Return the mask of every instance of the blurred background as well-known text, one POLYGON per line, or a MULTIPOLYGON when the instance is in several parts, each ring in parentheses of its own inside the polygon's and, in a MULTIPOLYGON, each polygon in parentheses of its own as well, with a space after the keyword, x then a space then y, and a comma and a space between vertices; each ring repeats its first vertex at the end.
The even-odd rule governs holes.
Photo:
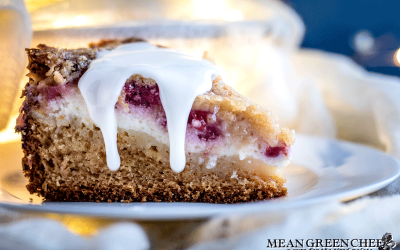
POLYGON ((394 0, 312 0, 285 0, 284 2, 290 6, 301 16, 306 28, 305 36, 301 47, 320 49, 326 51, 347 55, 370 71, 400 76, 399 62, 400 58, 396 53, 400 46, 400 21, 399 17, 400 9, 400 1, 394 0))
MULTIPOLYGON (((400 22, 399 18, 400 2, 396 0, 306 0, 281 0, 296 11, 303 21, 306 28, 304 39, 301 45, 304 48, 312 48, 347 55, 370 71, 400 76, 400 57, 396 53, 400 47, 400 22)), ((100 1, 99 6, 92 6, 90 1, 35 0, 25 0, 29 13, 34 14, 33 21, 34 29, 49 29, 48 20, 54 18, 50 13, 44 14, 45 11, 62 9, 69 10, 76 8, 91 9, 90 13, 85 12, 85 15, 66 16, 62 19, 54 20, 51 28, 58 28, 80 26, 93 26, 90 17, 96 10, 103 8, 102 13, 106 17, 102 20, 96 20, 95 25, 115 23, 118 19, 122 21, 147 18, 154 18, 143 12, 139 15, 135 12, 128 16, 125 12, 118 18, 103 10, 107 7, 111 8, 128 2, 136 6, 143 6, 146 1, 117 1, 113 5, 110 1, 107 6, 102 6, 107 1, 100 1)), ((219 11, 224 5, 229 6, 229 2, 238 2, 236 1, 214 1, 205 0, 201 1, 186 1, 194 3, 195 11, 172 11, 168 14, 162 13, 163 17, 193 19, 224 19, 230 21, 238 21, 244 19, 261 19, 265 13, 265 8, 258 11, 252 10, 253 17, 249 17, 244 9, 230 9, 223 14, 219 11)), ((262 0, 250 2, 264 2, 262 0)), ((127 11, 132 9, 126 8, 127 11)))

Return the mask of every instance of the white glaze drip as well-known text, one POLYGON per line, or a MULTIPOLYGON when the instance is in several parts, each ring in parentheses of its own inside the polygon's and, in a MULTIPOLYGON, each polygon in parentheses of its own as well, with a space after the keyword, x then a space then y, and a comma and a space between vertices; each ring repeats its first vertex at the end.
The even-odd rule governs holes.
POLYGON ((170 145, 170 164, 173 171, 180 172, 184 169, 186 162, 184 146, 187 122, 191 108, 196 97, 210 90, 212 86, 212 80, 217 76, 218 72, 211 62, 175 50, 157 47, 144 42, 139 42, 121 45, 112 51, 102 51, 98 53, 97 59, 93 60, 85 73, 81 78, 78 85, 87 105, 91 119, 101 129, 105 143, 107 159, 107 164, 110 170, 118 170, 120 166, 120 159, 117 147, 117 122, 115 112, 115 105, 126 81, 131 75, 139 74, 146 78, 150 78, 156 81, 159 88, 161 101, 166 114, 170 145))

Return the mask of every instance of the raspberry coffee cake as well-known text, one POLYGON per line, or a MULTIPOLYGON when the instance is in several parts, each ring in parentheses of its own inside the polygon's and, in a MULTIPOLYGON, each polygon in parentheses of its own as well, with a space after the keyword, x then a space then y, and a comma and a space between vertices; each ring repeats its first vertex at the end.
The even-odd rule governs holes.
POLYGON ((290 159, 290 147, 294 141, 294 131, 280 127, 276 122, 277 118, 268 110, 253 103, 237 93, 223 82, 207 53, 201 59, 175 50, 151 45, 142 40, 133 38, 125 40, 108 40, 79 49, 61 49, 40 45, 35 49, 27 49, 29 60, 29 81, 23 91, 24 100, 17 123, 16 131, 22 133, 23 170, 29 181, 26 189, 51 201, 117 201, 121 202, 146 201, 172 201, 222 203, 232 203, 261 200, 283 196, 288 192, 284 186, 285 180, 280 168, 288 164, 290 159))

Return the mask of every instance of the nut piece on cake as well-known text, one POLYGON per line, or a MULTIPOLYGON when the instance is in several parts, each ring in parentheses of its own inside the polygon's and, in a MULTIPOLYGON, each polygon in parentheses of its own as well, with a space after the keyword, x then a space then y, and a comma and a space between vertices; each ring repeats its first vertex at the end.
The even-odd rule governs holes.
POLYGON ((294 131, 280 127, 276 122, 276 117, 268 110, 253 103, 225 84, 219 76, 213 80, 211 90, 196 97, 187 120, 185 147, 186 164, 183 171, 178 173, 173 171, 170 166, 170 147, 166 114, 160 98, 160 89, 156 81, 138 74, 133 74, 126 80, 115 106, 115 111, 118 127, 117 146, 121 162, 118 171, 112 171, 107 167, 105 144, 102 132, 92 120, 86 103, 78 87, 78 82, 93 61, 105 50, 113 50, 124 44, 144 41, 134 38, 124 40, 102 41, 87 48, 67 50, 40 45, 35 49, 27 49, 29 60, 29 80, 22 94, 24 100, 17 123, 16 131, 22 133, 23 170, 29 181, 28 190, 52 201, 173 201, 223 203, 231 203, 261 200, 283 196, 288 192, 284 186, 285 180, 280 168, 288 164, 290 159, 290 147, 294 142, 294 131))

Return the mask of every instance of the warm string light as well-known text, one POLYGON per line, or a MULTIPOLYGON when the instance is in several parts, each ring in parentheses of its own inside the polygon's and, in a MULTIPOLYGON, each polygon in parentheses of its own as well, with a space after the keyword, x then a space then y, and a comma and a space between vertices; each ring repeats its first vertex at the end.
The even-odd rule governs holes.
POLYGON ((64 27, 75 26, 77 27, 86 25, 89 23, 89 19, 85 16, 80 15, 71 19, 67 18, 68 19, 61 19, 54 22, 53 25, 54 28, 60 28, 64 27))
POLYGON ((41 8, 43 8, 47 6, 51 5, 57 2, 59 2, 62 0, 25 0, 26 7, 29 13, 31 13, 41 8))
MULTIPOLYGON (((106 9, 101 12, 105 13, 83 11, 79 12, 80 14, 68 12, 56 14, 53 18, 40 16, 38 12, 42 11, 52 5, 57 5, 61 0, 41 0, 37 1, 31 0, 26 0, 27 7, 33 18, 34 23, 33 24, 34 28, 38 29, 55 29, 71 27, 91 26, 95 25, 108 24, 123 20, 125 17, 120 17, 117 13, 111 14, 112 9, 106 9), (106 14, 107 18, 103 15, 106 14)), ((241 21, 244 17, 242 8, 237 7, 235 8, 231 2, 227 0, 192 0, 187 2, 181 1, 172 1, 171 3, 176 6, 175 11, 180 7, 185 9, 184 14, 185 18, 194 19, 220 20, 229 21, 241 21)), ((174 20, 174 13, 171 13, 174 20)))
POLYGON ((61 222, 72 232, 80 235, 87 236, 92 236, 97 234, 100 229, 108 226, 112 224, 113 220, 102 219, 98 218, 93 218, 77 216, 73 215, 53 214, 46 214, 45 217, 57 220, 61 222))
POLYGON ((229 8, 228 1, 222 0, 193 0, 194 9, 193 16, 200 19, 221 19, 227 21, 239 21, 243 19, 243 15, 240 10, 229 8))
POLYGON ((395 65, 400 67, 400 48, 398 49, 397 50, 394 54, 393 59, 393 60, 395 64, 395 65))

